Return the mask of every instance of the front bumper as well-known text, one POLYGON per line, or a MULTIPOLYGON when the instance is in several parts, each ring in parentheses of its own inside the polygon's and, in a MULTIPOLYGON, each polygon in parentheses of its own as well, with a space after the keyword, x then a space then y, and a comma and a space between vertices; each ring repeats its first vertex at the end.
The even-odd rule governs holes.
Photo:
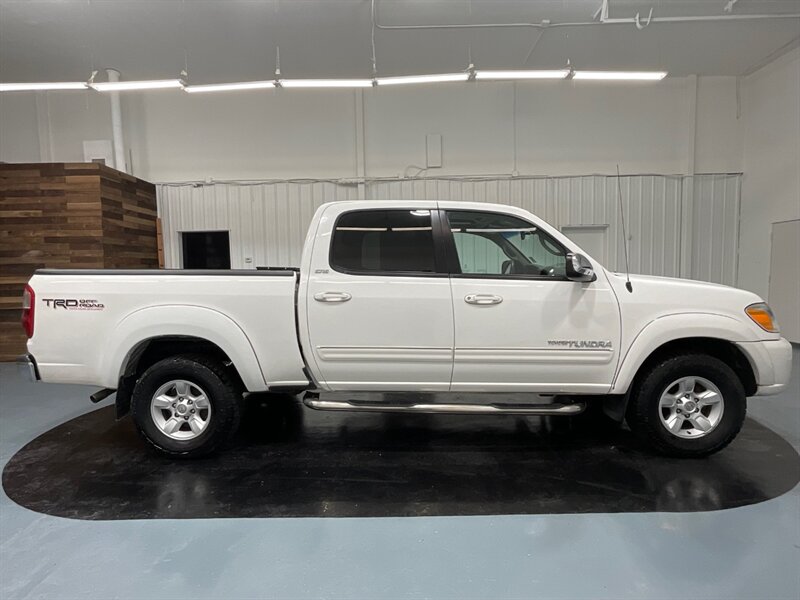
POLYGON ((41 380, 36 362, 32 355, 26 354, 18 357, 16 361, 19 374, 25 378, 33 382, 41 380))
POLYGON ((790 380, 792 365, 792 346, 785 338, 755 342, 744 342, 737 344, 746 354, 754 368, 757 386, 757 391, 755 395, 762 396, 778 394, 785 390, 790 380))

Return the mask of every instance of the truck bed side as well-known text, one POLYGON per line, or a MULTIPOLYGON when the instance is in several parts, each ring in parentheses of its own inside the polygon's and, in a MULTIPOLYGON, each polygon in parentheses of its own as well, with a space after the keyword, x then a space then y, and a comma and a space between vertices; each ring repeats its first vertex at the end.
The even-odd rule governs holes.
POLYGON ((40 270, 29 282, 35 293, 35 329, 27 349, 36 359, 41 379, 115 388, 128 359, 142 344, 158 338, 175 336, 199 338, 217 345, 232 361, 249 391, 262 391, 271 387, 302 386, 308 383, 296 334, 295 295, 297 273, 289 271, 110 271, 40 270))

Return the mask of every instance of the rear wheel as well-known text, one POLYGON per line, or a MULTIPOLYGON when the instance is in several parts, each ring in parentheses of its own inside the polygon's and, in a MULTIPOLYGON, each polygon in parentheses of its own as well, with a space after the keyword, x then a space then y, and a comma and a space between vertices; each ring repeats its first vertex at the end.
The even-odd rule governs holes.
POLYGON ((637 437, 662 454, 686 457, 704 456, 722 449, 736 437, 746 417, 746 399, 743 385, 733 370, 721 360, 708 355, 694 354, 668 358, 649 368, 633 388, 625 418, 637 437))
POLYGON ((147 369, 137 383, 132 395, 132 414, 140 434, 154 447, 163 454, 180 457, 194 457, 206 455, 214 451, 232 435, 238 427, 241 392, 228 375, 223 365, 204 356, 196 355, 166 358, 147 369))

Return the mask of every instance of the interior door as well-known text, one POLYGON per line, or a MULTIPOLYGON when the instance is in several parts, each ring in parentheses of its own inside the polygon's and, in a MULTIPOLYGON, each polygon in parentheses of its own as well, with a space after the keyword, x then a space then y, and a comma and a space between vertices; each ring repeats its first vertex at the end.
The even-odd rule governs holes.
POLYGON ((422 390, 441 391, 449 389, 453 351, 453 312, 448 274, 435 250, 433 228, 438 216, 435 203, 410 202, 406 208, 384 210, 372 208, 360 210, 333 204, 323 216, 315 240, 305 302, 312 358, 325 386, 332 390, 422 390))
POLYGON ((593 393, 604 393, 610 388, 618 356, 620 320, 616 298, 601 269, 595 282, 577 283, 566 279, 565 270, 567 248, 540 227, 517 216, 492 212, 447 210, 448 225, 453 237, 452 247, 458 262, 451 261, 455 332, 454 366, 451 390, 456 391, 476 390, 593 393))

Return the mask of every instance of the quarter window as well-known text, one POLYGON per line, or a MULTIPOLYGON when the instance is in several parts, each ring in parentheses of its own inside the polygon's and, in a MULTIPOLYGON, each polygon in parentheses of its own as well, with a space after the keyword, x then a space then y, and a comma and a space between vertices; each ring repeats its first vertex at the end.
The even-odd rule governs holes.
POLYGON ((435 273, 434 245, 430 210, 366 210, 345 213, 338 218, 334 228, 330 261, 334 269, 350 273, 435 273))
POLYGON ((526 276, 562 278, 566 276, 566 249, 552 237, 534 225, 516 217, 496 213, 465 211, 447 211, 447 217, 454 240, 462 274, 505 276, 526 276))

